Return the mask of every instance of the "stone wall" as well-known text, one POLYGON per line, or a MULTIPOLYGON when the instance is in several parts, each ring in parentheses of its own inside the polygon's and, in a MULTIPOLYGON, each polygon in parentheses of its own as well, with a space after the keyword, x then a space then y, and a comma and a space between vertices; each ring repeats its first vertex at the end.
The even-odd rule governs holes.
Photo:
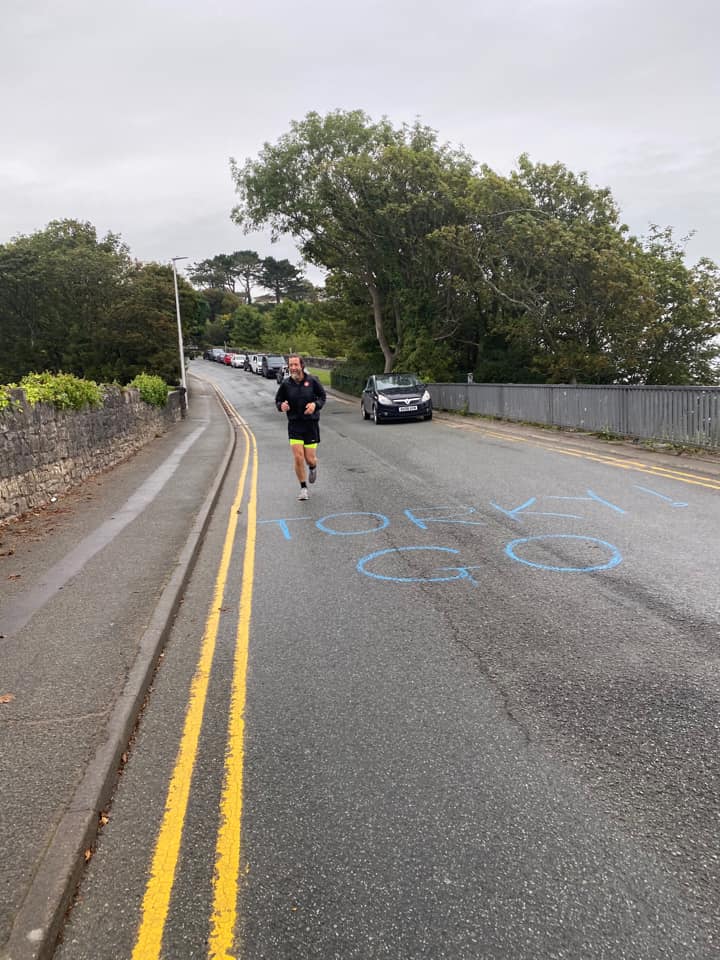
POLYGON ((86 408, 80 411, 63 411, 43 402, 30 406, 22 390, 12 390, 14 403, 0 411, 0 521, 23 513, 46 503, 88 478, 124 460, 150 440, 166 431, 169 425, 182 417, 180 391, 171 392, 166 408, 151 406, 142 401, 136 389, 108 388, 104 405, 98 408, 86 408))

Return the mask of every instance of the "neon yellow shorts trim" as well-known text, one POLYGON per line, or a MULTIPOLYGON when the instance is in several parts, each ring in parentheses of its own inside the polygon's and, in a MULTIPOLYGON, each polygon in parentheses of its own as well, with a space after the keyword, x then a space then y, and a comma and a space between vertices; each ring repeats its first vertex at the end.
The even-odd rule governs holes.
POLYGON ((311 443, 307 444, 301 439, 290 439, 290 445, 304 445, 308 449, 314 449, 319 445, 316 443, 311 443))

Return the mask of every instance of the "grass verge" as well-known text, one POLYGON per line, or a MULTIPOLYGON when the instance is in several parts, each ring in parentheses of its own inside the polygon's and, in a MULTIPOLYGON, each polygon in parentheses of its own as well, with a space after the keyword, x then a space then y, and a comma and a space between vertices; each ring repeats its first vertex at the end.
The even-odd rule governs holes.
POLYGON ((330 369, 307 367, 306 369, 308 373, 317 378, 324 386, 328 387, 331 385, 330 378, 330 369))

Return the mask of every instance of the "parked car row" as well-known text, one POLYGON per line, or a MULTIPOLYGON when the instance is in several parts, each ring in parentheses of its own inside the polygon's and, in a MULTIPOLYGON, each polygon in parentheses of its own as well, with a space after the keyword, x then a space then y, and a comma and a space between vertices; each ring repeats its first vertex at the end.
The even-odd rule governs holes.
POLYGON ((269 379, 276 379, 278 383, 289 374, 286 358, 280 355, 273 354, 241 352, 232 351, 228 352, 219 348, 210 348, 203 353, 204 359, 215 361, 262 376, 269 379))
POLYGON ((231 353, 227 353, 224 349, 218 348, 211 348, 204 351, 203 356, 204 359, 223 363, 230 366, 232 355, 231 353))
MULTIPOLYGON (((433 412, 431 396, 425 384, 412 374, 392 373, 372 375, 368 378, 361 397, 360 412, 364 420, 372 420, 378 425, 384 422, 411 419, 432 420, 433 412)), ((205 359, 213 359, 267 378, 275 378, 279 384, 290 373, 284 356, 272 354, 237 352, 230 354, 216 348, 204 352, 205 359)))

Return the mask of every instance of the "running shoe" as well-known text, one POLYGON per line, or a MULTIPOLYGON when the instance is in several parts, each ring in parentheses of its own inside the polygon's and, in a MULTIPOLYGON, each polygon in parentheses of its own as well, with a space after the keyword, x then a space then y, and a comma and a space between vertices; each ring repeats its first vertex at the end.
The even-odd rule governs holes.
POLYGON ((317 469, 318 469, 317 465, 309 467, 309 475, 308 479, 311 484, 316 483, 317 473, 317 469))
POLYGON ((309 496, 307 488, 301 488, 300 492, 298 496, 298 500, 305 501, 309 499, 309 496))

